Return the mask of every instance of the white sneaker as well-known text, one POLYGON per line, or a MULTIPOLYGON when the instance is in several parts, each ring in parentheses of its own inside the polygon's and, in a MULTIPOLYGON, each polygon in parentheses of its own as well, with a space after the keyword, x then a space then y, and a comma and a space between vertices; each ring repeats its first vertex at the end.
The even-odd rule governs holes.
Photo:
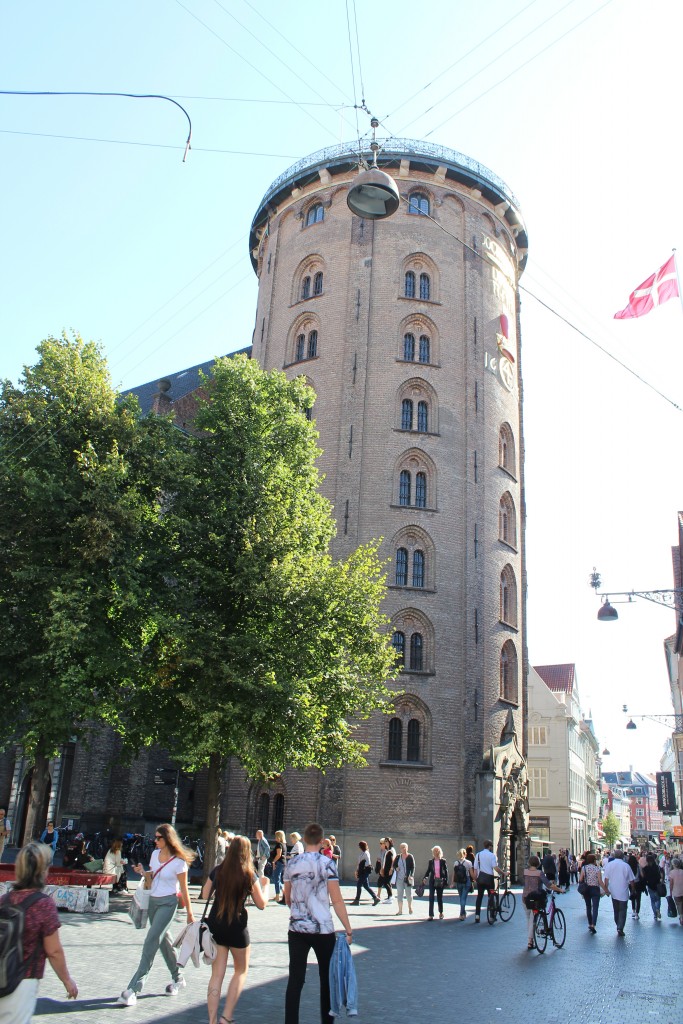
POLYGON ((117 1005, 134 1006, 137 1001, 137 995, 132 989, 125 989, 117 999, 117 1005))
POLYGON ((187 983, 185 979, 182 975, 177 981, 173 982, 166 986, 165 993, 171 996, 175 996, 178 995, 180 989, 185 988, 187 983))
POLYGON ((393 904, 394 900, 393 901, 393 897, 389 897, 382 901, 384 905, 385 904, 393 904))

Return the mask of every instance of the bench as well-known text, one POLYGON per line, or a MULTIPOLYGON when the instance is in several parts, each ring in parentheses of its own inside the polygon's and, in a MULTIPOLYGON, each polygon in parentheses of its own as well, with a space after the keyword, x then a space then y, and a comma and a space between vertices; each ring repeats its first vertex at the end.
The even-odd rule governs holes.
MULTIPOLYGON (((87 912, 104 913, 109 910, 109 890, 102 887, 112 885, 116 880, 115 875, 98 872, 94 873, 81 870, 50 867, 44 891, 52 897, 58 908, 81 913, 87 912)), ((14 864, 0 865, 0 893, 7 890, 15 878, 14 864)))

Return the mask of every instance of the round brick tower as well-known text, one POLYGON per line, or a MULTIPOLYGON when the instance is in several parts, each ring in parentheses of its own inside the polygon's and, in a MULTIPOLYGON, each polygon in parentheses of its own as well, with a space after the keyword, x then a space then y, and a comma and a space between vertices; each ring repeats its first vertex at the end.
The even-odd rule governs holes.
POLYGON ((420 864, 437 842, 451 861, 460 846, 493 837, 500 857, 517 874, 527 835, 528 807, 523 744, 526 688, 523 461, 518 280, 526 258, 526 231, 517 202, 507 186, 486 167, 448 148, 397 138, 385 143, 377 163, 396 180, 402 202, 396 215, 378 222, 352 215, 345 200, 359 164, 353 143, 325 149, 298 162, 270 185, 253 220, 250 246, 260 288, 252 353, 262 366, 305 377, 318 395, 313 412, 320 433, 322 486, 334 506, 338 526, 333 554, 345 557, 360 543, 379 537, 389 570, 386 607, 399 664, 395 713, 375 716, 362 727, 361 738, 369 744, 367 769, 284 775, 286 828, 296 828, 315 816, 344 843, 346 872, 355 865, 356 840, 390 834, 409 843, 420 864))

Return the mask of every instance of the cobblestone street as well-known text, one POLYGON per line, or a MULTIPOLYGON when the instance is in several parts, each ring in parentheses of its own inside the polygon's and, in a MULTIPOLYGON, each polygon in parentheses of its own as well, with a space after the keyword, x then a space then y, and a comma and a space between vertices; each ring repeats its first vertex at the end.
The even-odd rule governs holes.
MULTIPOLYGON (((472 1024, 536 1021, 545 1024, 628 1024, 646 1020, 658 1024, 678 1024, 683 1018, 683 989, 680 966, 683 949, 683 930, 674 919, 656 924, 644 902, 640 921, 628 918, 625 938, 617 939, 609 900, 602 899, 596 937, 587 932, 583 902, 575 890, 557 899, 567 918, 567 941, 563 950, 548 949, 544 955, 526 951, 526 920, 518 893, 516 913, 508 924, 474 924, 471 905, 466 923, 457 921, 454 896, 447 895, 444 921, 427 922, 427 899, 416 900, 414 917, 396 917, 396 905, 350 907, 361 1020, 431 1023, 463 1019, 472 1024)), ((60 914, 62 940, 80 992, 76 1003, 65 1001, 63 987, 48 966, 34 1018, 44 1024, 107 1024, 120 1021, 202 1024, 207 1021, 205 998, 209 968, 186 968, 187 988, 174 998, 163 994, 169 977, 160 955, 155 961, 147 988, 135 1007, 118 1007, 114 1002, 136 967, 144 934, 133 929, 120 900, 112 902, 113 911, 104 916, 60 914)), ((271 903, 264 912, 250 909, 251 969, 235 1016, 240 1024, 275 1024, 283 1019, 287 964, 287 911, 271 903)), ((317 969, 310 965, 302 1000, 301 1024, 319 1024, 317 969)), ((344 886, 345 898, 351 899, 356 889, 344 886)))

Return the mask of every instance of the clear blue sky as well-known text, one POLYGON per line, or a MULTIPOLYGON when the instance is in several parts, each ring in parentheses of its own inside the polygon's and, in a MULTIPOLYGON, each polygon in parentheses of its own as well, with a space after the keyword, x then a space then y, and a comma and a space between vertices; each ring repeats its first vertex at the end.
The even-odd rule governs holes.
MULTIPOLYGON (((42 337, 72 328, 103 343, 115 384, 125 388, 251 343, 257 287, 247 254, 247 232, 258 202, 272 180, 299 157, 357 134, 345 4, 294 7, 256 0, 148 0, 111 4, 38 2, 3 7, 3 89, 153 92, 172 95, 190 111, 194 149, 182 164, 187 121, 177 108, 157 100, 0 97, 0 163, 3 179, 0 374, 16 380, 42 337)), ((683 234, 680 202, 679 53, 683 15, 676 0, 643 5, 635 0, 492 0, 380 5, 356 0, 361 67, 355 66, 355 91, 393 134, 441 142, 482 161, 507 181, 521 202, 529 229, 530 260, 522 283, 682 406, 683 313, 675 301, 642 320, 618 323, 611 319, 633 288, 665 261, 683 234)), ((528 507, 529 647, 532 663, 576 661, 581 698, 613 755, 606 767, 655 770, 664 731, 654 724, 625 734, 621 704, 637 712, 669 710, 661 640, 675 629, 673 613, 642 604, 623 609, 619 624, 598 627, 587 575, 596 563, 608 588, 671 587, 670 553, 681 496, 678 445, 683 415, 524 294, 522 326, 528 507)))

